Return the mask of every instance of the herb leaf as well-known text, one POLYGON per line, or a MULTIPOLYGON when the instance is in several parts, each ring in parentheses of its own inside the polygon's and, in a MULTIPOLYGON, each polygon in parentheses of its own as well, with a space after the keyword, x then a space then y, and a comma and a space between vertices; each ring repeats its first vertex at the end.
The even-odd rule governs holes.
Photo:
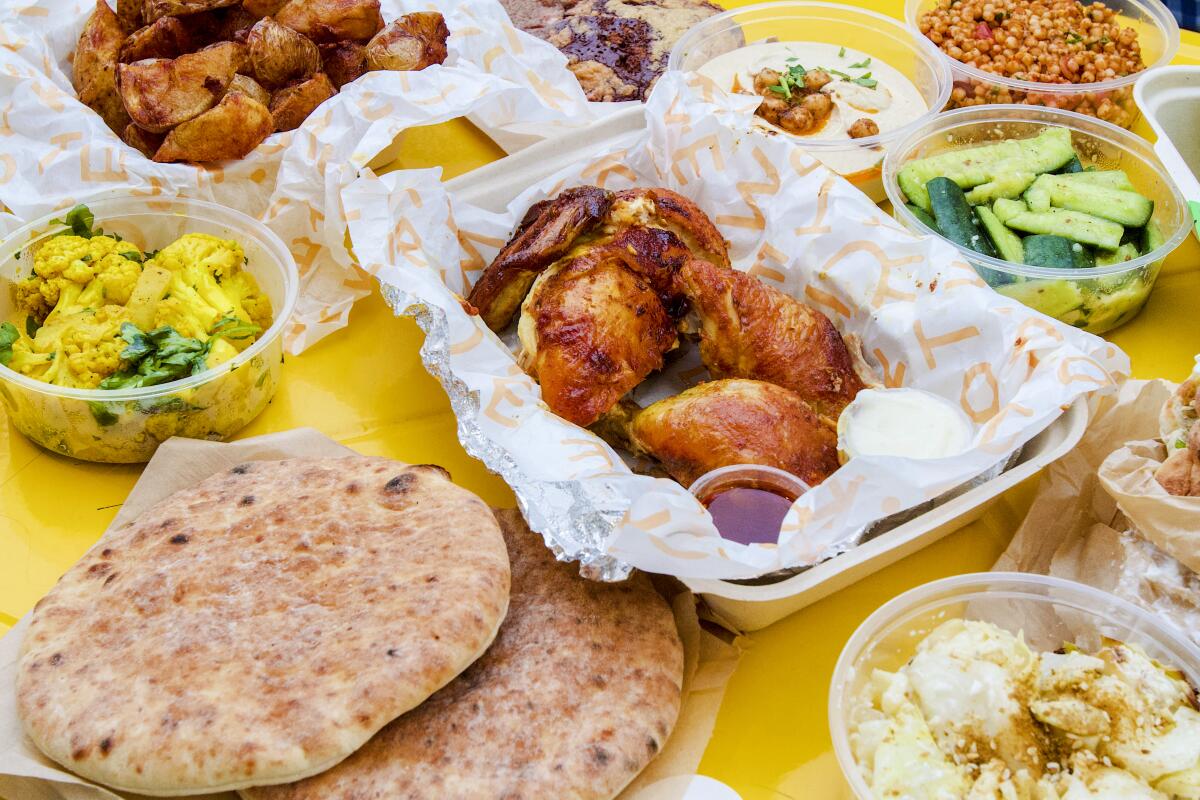
POLYGON ((0 325, 0 365, 7 366, 11 361, 13 356, 12 347, 20 338, 20 334, 14 325, 10 322, 5 322, 0 325))
POLYGON ((839 49, 839 54, 838 52, 839 57, 843 57, 844 58, 846 54, 846 49, 844 46, 839 49))
POLYGON ((866 59, 860 62, 850 65, 850 68, 860 69, 864 69, 869 67, 872 61, 871 57, 867 57, 866 59))
POLYGON ((40 328, 42 324, 39 322, 32 316, 27 315, 25 323, 25 329, 27 336, 31 339, 35 338, 37 332, 40 328))
MULTIPOLYGON (((86 205, 78 204, 73 208, 61 219, 53 219, 50 223, 63 225, 69 228, 71 234, 89 239, 94 236, 103 235, 102 229, 94 228, 94 215, 86 205)), ((57 235, 65 235, 65 231, 57 235)))

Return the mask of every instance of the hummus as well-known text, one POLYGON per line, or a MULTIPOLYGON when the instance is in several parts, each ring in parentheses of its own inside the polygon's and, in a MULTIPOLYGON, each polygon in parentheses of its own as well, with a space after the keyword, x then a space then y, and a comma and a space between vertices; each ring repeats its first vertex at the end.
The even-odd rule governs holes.
MULTIPOLYGON (((810 71, 822 69, 835 78, 820 90, 832 100, 833 109, 827 121, 817 129, 797 138, 817 144, 810 152, 838 174, 849 176, 877 168, 884 154, 882 147, 854 144, 849 132, 854 123, 863 119, 871 119, 882 135, 900 128, 926 114, 928 107, 922 94, 904 74, 887 64, 853 48, 818 42, 759 42, 719 55, 700 67, 699 72, 730 91, 755 94, 753 77, 765 68, 784 72, 797 64, 810 71), (830 146, 845 141, 846 146, 830 146)), ((772 130, 786 131, 760 118, 760 124, 772 130)))

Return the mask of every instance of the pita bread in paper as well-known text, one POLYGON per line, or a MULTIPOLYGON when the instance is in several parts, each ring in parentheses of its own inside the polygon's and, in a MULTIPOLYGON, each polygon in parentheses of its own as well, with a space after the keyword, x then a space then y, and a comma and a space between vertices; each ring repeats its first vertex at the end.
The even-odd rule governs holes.
POLYGON ((297 780, 327 769, 363 745, 384 725, 425 700, 471 664, 491 642, 508 606, 509 566, 503 538, 490 508, 434 466, 408 466, 381 458, 350 457, 248 462, 176 493, 132 522, 107 533, 59 582, 34 610, 17 672, 18 712, 32 741, 51 758, 85 778, 123 790, 156 795, 186 794, 297 780))
POLYGON ((671 610, 643 574, 619 584, 594 583, 579 577, 576 565, 557 563, 539 536, 530 532, 517 511, 498 512, 512 562, 512 594, 509 613, 491 649, 466 672, 419 707, 389 725, 358 752, 326 773, 295 784, 242 791, 246 800, 362 800, 366 798, 455 798, 523 800, 615 797, 664 746, 679 713, 684 654, 671 610))

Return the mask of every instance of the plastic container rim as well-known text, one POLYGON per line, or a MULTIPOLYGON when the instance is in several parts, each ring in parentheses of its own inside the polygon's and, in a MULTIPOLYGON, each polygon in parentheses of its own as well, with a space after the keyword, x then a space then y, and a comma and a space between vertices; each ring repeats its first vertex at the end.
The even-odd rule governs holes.
MULTIPOLYGON (((980 572, 942 578, 910 589, 886 602, 864 620, 846 642, 835 665, 829 690, 828 721, 835 754, 844 775, 858 798, 874 797, 863 778, 849 744, 849 732, 845 723, 844 690, 855 666, 852 661, 886 624, 906 611, 914 611, 960 589, 976 589, 981 597, 1041 600, 1097 616, 1096 609, 1105 605, 1114 606, 1132 617, 1136 622, 1138 630, 1155 640, 1185 654, 1193 663, 1170 665, 1182 670, 1191 682, 1200 677, 1200 648, 1182 636, 1155 615, 1115 595, 1085 584, 1047 575, 1016 572, 980 572), (1057 591, 1061 596, 1046 596, 1051 591, 1057 591)), ((956 602, 967 602, 972 596, 965 594, 951 598, 956 602)))
MULTIPOLYGON (((298 297, 299 275, 292 255, 279 237, 259 221, 241 212, 212 202, 180 197, 163 198, 116 198, 82 201, 93 213, 99 223, 135 214, 192 217, 220 225, 236 224, 248 228, 274 255, 274 268, 281 272, 284 285, 284 300, 281 308, 276 310, 273 322, 254 343, 229 361, 187 378, 147 387, 109 390, 63 387, 36 380, 0 364, 0 378, 39 393, 83 401, 116 403, 141 400, 188 390, 243 366, 279 337, 292 314, 298 297), (149 207, 150 203, 168 203, 174 206, 185 205, 189 210, 156 210, 149 207), (140 202, 143 207, 138 211, 131 211, 126 207, 140 202)), ((66 212, 61 210, 43 216, 21 227, 8 236, 0 246, 0 268, 27 244, 26 238, 66 212)), ((49 231, 33 238, 46 238, 49 231)))
POLYGON ((1080 123, 1099 126, 1121 150, 1145 164, 1168 189, 1177 208, 1182 212, 1187 206, 1183 195, 1163 169, 1156 156, 1151 161, 1133 150, 1138 143, 1149 148, 1149 143, 1129 131, 1097 118, 1066 110, 1020 104, 997 104, 956 109, 939 114, 937 129, 919 135, 915 133, 897 144, 885 154, 883 169, 884 189, 895 213, 909 230, 918 234, 936 236, 952 245, 969 261, 995 271, 1027 277, 1076 280, 1100 277, 1134 270, 1164 259, 1179 246, 1191 230, 1185 215, 1159 248, 1137 258, 1107 266, 1084 268, 1055 268, 1017 264, 976 252, 954 242, 921 223, 905 205, 894 175, 905 162, 897 163, 898 153, 912 150, 920 142, 948 134, 961 125, 1014 122, 1052 125, 1059 124, 1089 136, 1094 135, 1078 127, 1080 123), (1030 114, 1043 115, 1049 119, 1043 121, 1026 118, 1030 114), (1021 113, 1025 118, 1005 115, 1021 113))
MULTIPOLYGON (((898 20, 871 10, 851 5, 813 0, 780 0, 737 7, 709 17, 694 25, 679 38, 669 54, 667 68, 671 71, 682 71, 680 64, 685 50, 695 45, 697 40, 709 27, 747 13, 762 11, 786 12, 790 9, 827 9, 868 18, 901 35, 924 56, 929 67, 934 71, 938 85, 937 98, 922 115, 906 125, 887 132, 851 140, 824 140, 795 137, 805 148, 814 152, 841 150, 849 148, 865 148, 892 143, 940 113, 949 100, 953 85, 952 73, 941 52, 929 40, 898 20)), ((781 16, 794 16, 783 12, 781 16)))
MULTIPOLYGON (((1155 23, 1164 39, 1163 51, 1154 63, 1135 73, 1100 82, 1059 84, 1020 80, 988 72, 953 58, 936 46, 937 53, 954 69, 958 69, 977 80, 1035 93, 1058 94, 1089 94, 1120 89, 1132 85, 1142 75, 1151 70, 1168 64, 1175 56, 1181 44, 1181 33, 1176 19, 1163 3, 1144 4, 1138 0, 1124 0, 1145 12, 1147 17, 1155 23)), ((920 32, 917 16, 922 0, 905 0, 905 20, 915 36, 931 41, 920 32)))

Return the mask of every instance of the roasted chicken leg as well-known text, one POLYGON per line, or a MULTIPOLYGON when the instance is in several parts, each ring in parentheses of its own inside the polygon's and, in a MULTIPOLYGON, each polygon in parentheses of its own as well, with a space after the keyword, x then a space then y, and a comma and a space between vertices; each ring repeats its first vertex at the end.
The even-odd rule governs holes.
POLYGON ((555 413, 583 427, 592 424, 652 372, 662 367, 664 355, 677 345, 675 321, 668 309, 679 308, 674 277, 680 265, 690 258, 690 253, 675 236, 663 230, 629 227, 609 240, 577 247, 566 257, 556 262, 538 277, 523 305, 517 333, 522 344, 521 366, 540 383, 543 400, 555 413))
MULTIPOLYGON (((657 459, 674 479, 687 486, 708 471, 733 464, 755 464, 780 468, 815 486, 839 468, 836 433, 822 421, 796 393, 774 384, 754 380, 728 379, 703 383, 628 415, 623 426, 624 441, 613 442, 657 459)), ((615 414, 600 427, 601 433, 612 431, 620 414, 615 414)))
POLYGON ((794 391, 818 413, 834 419, 864 386, 843 338, 830 320, 818 311, 750 275, 694 258, 680 269, 681 291, 689 300, 698 322, 701 359, 713 378, 744 378, 767 381, 794 391))

